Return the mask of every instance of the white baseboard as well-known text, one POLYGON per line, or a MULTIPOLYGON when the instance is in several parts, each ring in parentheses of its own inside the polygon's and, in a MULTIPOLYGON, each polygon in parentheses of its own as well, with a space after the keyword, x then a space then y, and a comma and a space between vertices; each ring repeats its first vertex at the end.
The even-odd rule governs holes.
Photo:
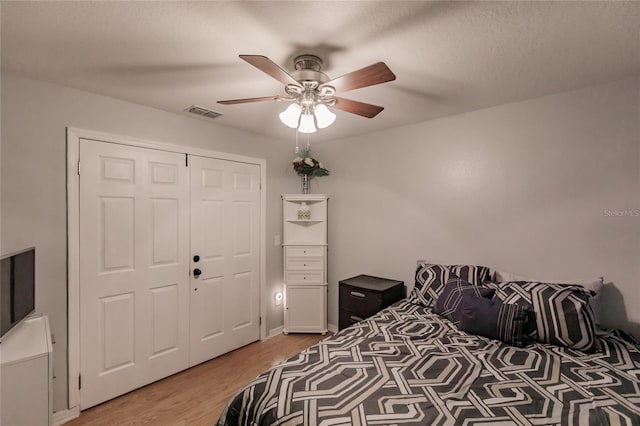
POLYGON ((280 326, 270 330, 267 337, 268 338, 274 337, 280 334, 282 334, 283 330, 283 326, 280 326))
POLYGON ((80 413, 79 406, 77 406, 66 410, 55 412, 52 419, 53 426, 58 426, 70 421, 78 417, 79 417, 80 413))
POLYGON ((337 333, 338 331, 338 326, 334 324, 328 324, 328 329, 333 333, 337 333))

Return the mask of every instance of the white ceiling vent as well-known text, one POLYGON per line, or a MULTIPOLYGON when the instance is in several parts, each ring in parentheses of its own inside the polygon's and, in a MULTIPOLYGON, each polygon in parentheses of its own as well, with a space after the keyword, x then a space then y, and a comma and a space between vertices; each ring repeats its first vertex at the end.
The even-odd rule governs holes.
POLYGON ((214 119, 223 115, 222 113, 219 113, 199 106, 193 105, 189 107, 184 111, 191 113, 207 118, 214 119))

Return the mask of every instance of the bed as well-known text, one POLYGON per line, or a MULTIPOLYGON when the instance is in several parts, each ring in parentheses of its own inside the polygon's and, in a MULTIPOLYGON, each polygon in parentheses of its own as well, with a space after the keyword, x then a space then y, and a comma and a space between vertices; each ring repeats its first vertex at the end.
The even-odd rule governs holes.
MULTIPOLYGON (((491 338, 462 331, 459 323, 442 314, 433 300, 418 300, 435 287, 428 285, 433 271, 421 275, 418 267, 416 288, 410 297, 383 310, 374 316, 343 330, 263 373, 245 387, 231 400, 218 421, 218 425, 314 425, 417 424, 450 425, 476 424, 499 425, 515 424, 522 425, 562 424, 571 425, 640 425, 640 345, 634 338, 621 331, 596 331, 592 337, 594 345, 587 349, 530 340, 520 346, 491 338)), ((451 266, 445 276, 437 278, 435 295, 442 296, 455 277, 459 288, 484 285, 482 276, 477 283, 457 277, 467 275, 451 266)), ((507 289, 512 286, 522 293, 531 295, 532 283, 494 284, 490 300, 498 299, 503 313, 506 300, 514 297, 507 289)), ((590 307, 564 297, 569 305, 585 310, 586 315, 593 315, 590 307)), ((557 291, 577 292, 576 288, 566 286, 557 291)), ((469 314, 469 297, 464 296, 462 301, 469 314)), ((530 298, 528 307, 537 302, 530 298)), ((450 295, 447 300, 461 300, 450 295)), ((511 317, 508 324, 518 323, 511 317)), ((526 323, 522 336, 527 336, 526 323)), ((584 344, 582 337, 574 340, 584 344)), ((559 303, 555 293, 553 303, 559 303)))

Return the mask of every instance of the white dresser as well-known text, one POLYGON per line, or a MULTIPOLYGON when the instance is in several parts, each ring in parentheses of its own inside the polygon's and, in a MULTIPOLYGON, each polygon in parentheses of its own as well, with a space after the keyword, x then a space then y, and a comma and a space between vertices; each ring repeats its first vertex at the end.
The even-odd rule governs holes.
POLYGON ((328 196, 323 194, 283 194, 283 248, 285 292, 284 333, 309 332, 327 333, 327 212, 328 196))
POLYGON ((0 424, 10 426, 44 426, 52 424, 52 347, 50 330, 47 315, 29 319, 20 324, 5 337, 0 345, 0 397, 1 401, 0 424))

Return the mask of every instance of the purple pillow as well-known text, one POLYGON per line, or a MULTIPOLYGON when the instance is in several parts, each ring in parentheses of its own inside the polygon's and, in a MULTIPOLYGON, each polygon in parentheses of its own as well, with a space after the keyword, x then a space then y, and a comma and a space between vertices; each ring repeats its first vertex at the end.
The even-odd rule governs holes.
POLYGON ((477 285, 472 285, 468 282, 460 278, 456 277, 448 280, 442 292, 436 301, 433 310, 436 313, 450 320, 456 325, 460 322, 462 307, 462 298, 464 294, 468 294, 484 298, 492 298, 496 290, 477 285))
POLYGON ((520 347, 527 345, 527 340, 523 330, 528 318, 527 311, 527 307, 515 304, 505 304, 498 298, 488 299, 480 297, 468 293, 462 295, 460 323, 458 327, 461 331, 502 341, 520 347))

